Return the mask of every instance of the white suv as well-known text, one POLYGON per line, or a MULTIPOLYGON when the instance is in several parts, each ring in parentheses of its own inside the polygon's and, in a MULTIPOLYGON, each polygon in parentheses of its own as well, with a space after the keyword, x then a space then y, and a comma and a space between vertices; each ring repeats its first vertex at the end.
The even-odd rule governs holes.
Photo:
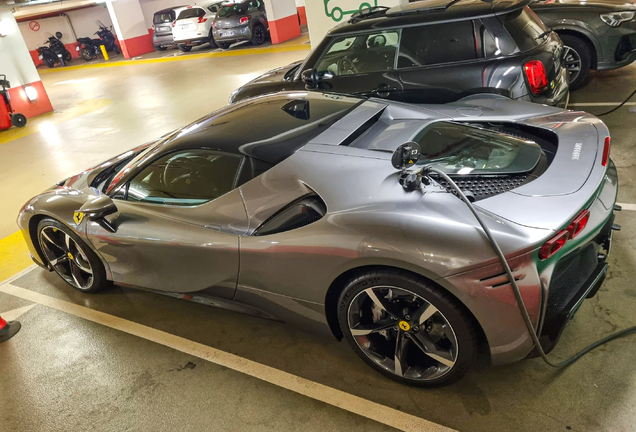
POLYGON ((172 24, 172 33, 175 44, 183 51, 187 52, 191 50, 193 46, 201 45, 208 42, 213 49, 217 47, 214 41, 211 31, 212 23, 219 8, 223 4, 228 1, 217 1, 215 2, 206 2, 204 6, 188 6, 175 8, 176 19, 172 24))

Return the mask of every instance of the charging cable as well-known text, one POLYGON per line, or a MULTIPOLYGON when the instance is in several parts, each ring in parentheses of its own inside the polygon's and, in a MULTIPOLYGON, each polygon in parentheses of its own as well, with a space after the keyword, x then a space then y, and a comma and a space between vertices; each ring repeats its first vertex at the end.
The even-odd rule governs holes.
POLYGON ((597 117, 605 116, 612 113, 616 111, 622 107, 635 95, 636 95, 636 90, 634 90, 621 104, 614 108, 610 110, 600 114, 595 114, 596 118, 597 117))
POLYGON ((430 173, 435 173, 447 181, 463 202, 468 206, 475 218, 479 223, 489 242, 499 259, 511 284, 513 292, 520 310, 524 322, 536 348, 543 360, 550 366, 557 368, 569 366, 594 349, 608 342, 618 338, 632 333, 636 333, 636 325, 608 336, 590 345, 571 357, 558 363, 552 362, 547 356, 543 349, 538 336, 535 332, 530 316, 512 272, 503 252, 487 226, 484 222, 474 206, 453 180, 444 172, 431 166, 425 166, 416 172, 410 173, 405 177, 406 181, 403 185, 408 190, 408 183, 415 181, 417 188, 421 188, 422 182, 426 184, 430 182, 430 173))

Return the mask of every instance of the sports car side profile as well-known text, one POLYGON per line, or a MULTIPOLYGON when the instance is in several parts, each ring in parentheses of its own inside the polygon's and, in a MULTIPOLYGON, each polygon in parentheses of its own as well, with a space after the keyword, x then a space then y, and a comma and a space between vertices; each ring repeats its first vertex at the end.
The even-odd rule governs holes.
POLYGON ((158 292, 281 321, 344 338, 367 364, 387 376, 410 385, 437 386, 451 383, 466 374, 481 344, 494 364, 510 363, 532 355, 533 346, 505 273, 469 208, 454 195, 443 178, 434 176, 414 191, 403 187, 402 174, 392 166, 393 153, 404 143, 418 142, 422 153, 416 165, 429 164, 449 175, 473 203, 507 258, 544 349, 551 350, 583 300, 598 291, 607 270, 617 191, 617 172, 609 157, 609 133, 603 122, 588 114, 515 101, 496 95, 475 95, 447 105, 410 105, 379 99, 366 99, 314 92, 289 92, 253 98, 224 108, 200 120, 67 179, 27 202, 17 218, 34 260, 83 292, 97 292, 112 283, 158 292))

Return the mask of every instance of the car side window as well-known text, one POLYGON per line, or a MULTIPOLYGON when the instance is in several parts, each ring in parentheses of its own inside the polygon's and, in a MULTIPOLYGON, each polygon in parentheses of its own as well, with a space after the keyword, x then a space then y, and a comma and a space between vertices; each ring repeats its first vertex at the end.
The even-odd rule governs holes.
POLYGON ((236 188, 237 176, 243 157, 205 149, 194 149, 170 153, 157 159, 145 167, 128 183, 124 198, 129 201, 184 206, 198 205, 215 199, 236 188))
POLYGON ((208 10, 213 13, 216 13, 218 10, 218 5, 215 4, 208 6, 208 10))
POLYGON ((257 0, 251 0, 248 4, 248 12, 256 12, 260 9, 261 3, 257 0))
POLYGON ((433 65, 477 59, 477 55, 473 25, 471 20, 456 22, 403 28, 398 60, 398 68, 403 68, 433 65))
POLYGON ((335 76, 349 75, 378 72, 394 69, 399 39, 399 31, 382 31, 355 36, 337 38, 333 40, 316 66, 317 72, 328 72, 335 76))

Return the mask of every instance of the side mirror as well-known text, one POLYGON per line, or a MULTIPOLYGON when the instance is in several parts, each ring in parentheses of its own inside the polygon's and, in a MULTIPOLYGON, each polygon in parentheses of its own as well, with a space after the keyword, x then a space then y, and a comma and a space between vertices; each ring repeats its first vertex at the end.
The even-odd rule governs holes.
MULTIPOLYGON (((332 79, 334 76, 331 72, 319 72, 314 69, 305 69, 301 74, 301 78, 305 85, 306 89, 313 90, 321 87, 321 82, 332 79)), ((331 84, 327 87, 331 88, 331 84)))
POLYGON ((115 204, 108 195, 101 195, 96 198, 86 203, 77 211, 75 213, 74 217, 76 222, 80 221, 85 217, 89 220, 97 223, 105 229, 111 232, 116 232, 115 227, 110 222, 105 219, 106 216, 116 213, 118 210, 115 204))
POLYGON ((63 35, 62 33, 58 31, 58 32, 55 33, 55 36, 59 39, 61 39, 63 35))
POLYGON ((401 145, 397 148, 393 154, 391 161, 394 168, 400 170, 404 170, 414 165, 418 160, 421 154, 421 148, 418 143, 411 141, 401 145))

